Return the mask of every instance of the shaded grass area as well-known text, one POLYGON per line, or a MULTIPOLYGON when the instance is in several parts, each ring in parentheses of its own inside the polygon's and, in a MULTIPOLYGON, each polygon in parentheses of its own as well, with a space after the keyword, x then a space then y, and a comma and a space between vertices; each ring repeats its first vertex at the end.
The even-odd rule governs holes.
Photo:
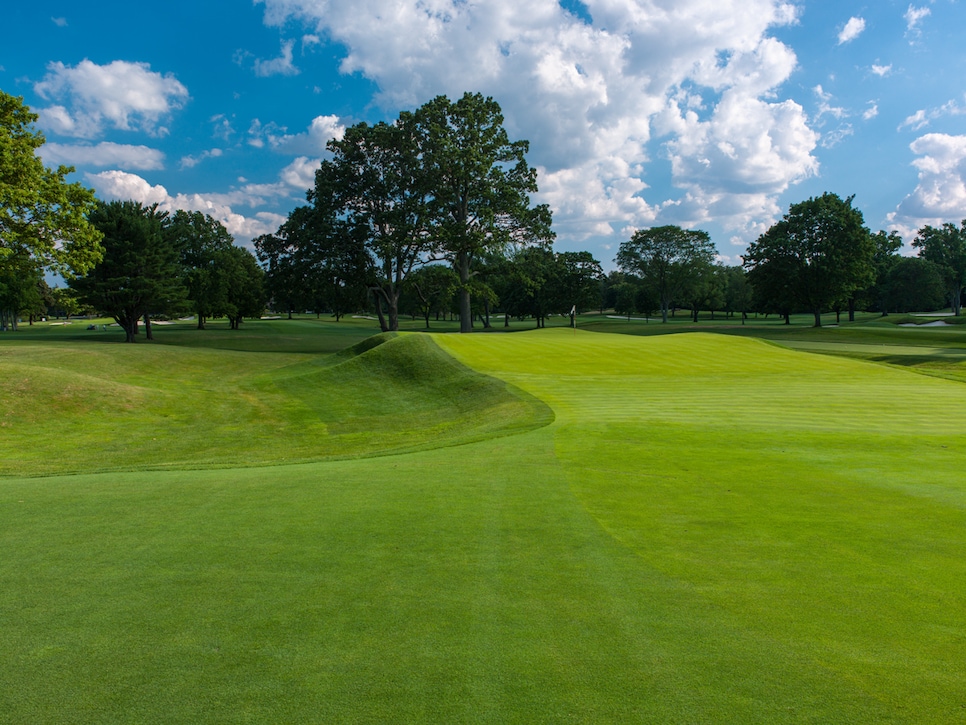
POLYGON ((85 345, 58 343, 8 346, 0 350, 0 376, 9 383, 0 388, 0 425, 6 444, 0 452, 0 475, 43 475, 82 471, 253 465, 421 449, 512 433, 546 424, 553 416, 543 403, 456 363, 425 336, 377 336, 346 354, 322 356, 290 353, 243 352, 157 345, 85 345))
MULTIPOLYGON (((171 346, 247 352, 271 352, 317 354, 328 354, 337 352, 379 332, 378 325, 369 320, 354 318, 344 318, 337 323, 328 319, 302 315, 290 320, 282 317, 257 320, 245 320, 239 330, 231 330, 225 320, 213 320, 208 322, 205 330, 197 330, 195 320, 157 321, 153 326, 154 341, 145 341, 143 325, 136 346, 171 346)), ((65 342, 112 346, 124 342, 124 333, 110 318, 92 319, 76 319, 67 324, 63 321, 39 322, 32 326, 22 324, 17 332, 0 334, 0 352, 9 345, 18 346, 43 343, 65 342), (88 330, 88 325, 93 325, 98 329, 88 330)))

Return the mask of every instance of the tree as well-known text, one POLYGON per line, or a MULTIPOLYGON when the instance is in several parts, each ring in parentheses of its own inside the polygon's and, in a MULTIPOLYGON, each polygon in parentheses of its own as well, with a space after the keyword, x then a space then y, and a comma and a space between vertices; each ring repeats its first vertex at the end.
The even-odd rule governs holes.
POLYGON ((359 229, 347 226, 330 211, 314 206, 296 207, 274 235, 264 235, 253 240, 259 260, 268 267, 264 283, 276 309, 284 307, 291 318, 291 310, 298 308, 311 308, 318 313, 328 310, 339 320, 346 312, 363 308, 370 287, 375 284, 371 261, 359 229))
POLYGON ((234 239, 222 223, 206 214, 177 210, 164 226, 164 232, 168 242, 179 251, 182 276, 190 301, 197 318, 197 329, 205 329, 206 319, 225 313, 227 281, 224 268, 218 263, 220 256, 233 247, 234 239))
POLYGON ((445 311, 450 307, 453 294, 458 284, 458 279, 450 266, 441 264, 429 264, 415 270, 408 276, 405 282, 405 287, 409 297, 413 302, 413 308, 425 319, 425 328, 430 329, 430 316, 435 312, 445 311))
MULTIPOLYGON (((31 112, 21 99, 0 91, 0 274, 10 279, 12 275, 42 276, 44 270, 54 271, 66 277, 84 273, 99 260, 103 252, 98 231, 89 224, 87 217, 95 202, 92 191, 76 183, 67 183, 65 178, 74 168, 61 166, 56 170, 47 169, 35 152, 46 142, 43 135, 32 127, 38 116, 31 112)), ((21 310, 9 307, 15 298, 8 293, 0 305, 0 316, 6 328, 15 329, 17 315, 21 310)))
POLYGON ((621 244, 616 260, 620 270, 639 275, 645 284, 653 287, 659 299, 663 322, 667 322, 669 306, 676 300, 688 296, 690 287, 696 283, 701 272, 714 263, 715 250, 706 231, 694 230, 685 230, 677 226, 663 226, 637 231, 629 241, 621 244))
POLYGON ((558 307, 552 286, 555 273, 555 254, 549 249, 542 246, 532 246, 517 249, 510 259, 510 274, 502 280, 504 287, 501 298, 501 303, 507 311, 519 317, 532 316, 538 329, 544 327, 547 316, 558 307))
POLYGON ((874 245, 860 211, 852 207, 853 196, 843 200, 835 194, 827 193, 790 206, 788 213, 751 245, 743 259, 753 286, 759 286, 766 290, 765 298, 787 311, 793 308, 801 308, 813 313, 816 327, 821 327, 821 313, 839 300, 851 299, 856 292, 869 286, 873 280, 874 245))
POLYGON ((158 210, 157 204, 147 207, 133 201, 114 201, 109 203, 99 202, 89 220, 103 235, 104 258, 84 276, 69 280, 70 286, 77 291, 80 299, 95 308, 112 316, 125 332, 127 342, 135 342, 139 318, 146 317, 146 336, 150 339, 149 314, 170 312, 183 302, 186 292, 180 277, 178 250, 165 235, 163 228, 168 213, 158 210))
POLYGON ((554 300, 559 310, 565 312, 572 309, 579 313, 599 306, 600 298, 600 281, 603 276, 603 271, 599 262, 587 250, 578 252, 563 252, 555 254, 552 285, 554 300))
POLYGON ((736 312, 740 312, 742 324, 744 324, 747 313, 752 307, 753 302, 752 289, 748 281, 746 271, 741 265, 736 266, 726 266, 721 269, 724 289, 725 310, 728 315, 732 315, 736 312))
POLYGON ((885 309, 897 313, 905 313, 917 311, 932 311, 942 308, 947 298, 947 286, 942 267, 928 260, 918 257, 899 257, 895 263, 889 270, 883 281, 882 287, 885 309))
POLYGON ((42 303, 41 286, 43 279, 41 272, 34 261, 25 254, 20 253, 8 256, 0 266, 0 330, 17 330, 18 317, 22 315, 31 315, 42 303))
POLYGON ((430 233, 440 253, 451 262, 459 277, 460 331, 468 332, 472 330, 471 279, 474 258, 489 250, 501 250, 510 245, 549 245, 553 238, 550 209, 546 205, 530 206, 530 195, 537 191, 536 170, 529 167, 524 157, 530 144, 523 140, 511 142, 503 126, 503 118, 498 102, 478 94, 466 93, 459 101, 451 102, 446 96, 438 96, 417 110, 414 117, 419 132, 420 160, 426 183, 430 233))
POLYGON ((412 115, 404 112, 394 124, 381 123, 371 126, 363 122, 347 129, 342 139, 332 140, 327 144, 333 158, 323 161, 317 172, 314 189, 309 192, 309 201, 313 202, 317 227, 326 227, 329 239, 362 240, 374 260, 375 277, 370 289, 375 298, 383 331, 398 331, 398 307, 403 281, 414 268, 424 261, 433 246, 427 230, 427 179, 419 158, 420 146, 419 131, 412 115), (387 307, 388 321, 383 317, 383 303, 387 307))
POLYGON ((292 223, 294 211, 287 221, 281 225, 276 234, 265 234, 254 239, 253 243, 259 261, 266 266, 266 290, 271 307, 277 312, 285 311, 291 320, 293 310, 304 307, 304 303, 310 296, 305 284, 306 280, 304 266, 300 253, 303 240, 299 233, 300 226, 292 223))
POLYGON ((218 251, 215 257, 215 263, 224 280, 224 298, 219 312, 223 312, 229 319, 230 329, 238 330, 243 317, 260 317, 264 310, 265 302, 264 286, 263 282, 265 274, 252 253, 245 249, 232 245, 218 251))
POLYGON ((875 309, 884 316, 888 315, 889 306, 887 286, 887 281, 892 270, 902 257, 898 253, 903 244, 901 236, 895 231, 888 233, 882 230, 871 235, 874 249, 873 255, 874 283, 860 293, 860 297, 867 310, 875 309))
POLYGON ((77 297, 76 292, 68 288, 61 288, 55 287, 52 291, 54 303, 54 307, 58 314, 63 313, 66 319, 70 320, 71 316, 81 314, 84 309, 77 297))
POLYGON ((960 316, 962 294, 966 281, 966 218, 958 228, 952 223, 946 223, 937 228, 928 225, 920 229, 912 245, 919 250, 919 256, 938 265, 942 273, 951 308, 955 316, 960 316))
POLYGON ((626 315, 629 321, 632 314, 638 312, 638 306, 637 302, 639 294, 643 288, 643 286, 639 279, 631 275, 622 275, 622 280, 613 284, 614 295, 613 308, 616 314, 626 315))

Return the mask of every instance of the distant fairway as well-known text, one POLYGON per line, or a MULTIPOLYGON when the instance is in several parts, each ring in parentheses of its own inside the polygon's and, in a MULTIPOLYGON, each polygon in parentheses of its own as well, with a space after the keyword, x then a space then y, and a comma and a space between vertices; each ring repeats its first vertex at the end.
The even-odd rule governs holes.
POLYGON ((93 446, 109 425, 93 391, 112 384, 143 441, 152 425, 166 439, 164 460, 131 450, 133 472, 0 480, 0 722, 962 722, 966 718, 966 385, 873 363, 784 349, 755 339, 689 333, 658 338, 557 330, 499 335, 402 335, 358 354, 0 345, 0 373, 24 383, 0 400, 17 439, 0 457, 6 471, 28 472, 24 460, 70 454, 54 442, 90 428, 93 446), (58 402, 58 385, 81 385, 61 402, 60 423, 24 412, 32 400, 58 402), (301 465, 279 465, 293 450, 303 457, 356 456, 301 465), (240 462, 253 467, 216 468, 234 439, 240 462), (106 352, 145 355, 129 373, 106 352), (215 394, 216 405, 189 402, 186 391, 215 394), (179 401, 193 411, 190 425, 177 418, 179 401))

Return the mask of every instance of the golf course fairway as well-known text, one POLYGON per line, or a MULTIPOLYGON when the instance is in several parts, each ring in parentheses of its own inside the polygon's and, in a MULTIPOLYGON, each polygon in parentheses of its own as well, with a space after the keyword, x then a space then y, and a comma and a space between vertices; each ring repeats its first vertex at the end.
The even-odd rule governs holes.
MULTIPOLYGON (((78 401, 112 375, 138 445, 160 436, 172 467, 134 455, 130 470, 77 459, 99 473, 29 477, 16 473, 17 450, 0 453, 0 585, 0 722, 358 722, 949 723, 966 721, 966 385, 877 364, 791 350, 754 339, 705 334, 634 337, 555 329, 500 335, 400 335, 340 356, 114 347, 119 354, 170 356, 141 379, 85 361, 78 401), (175 414, 181 390, 202 397, 209 388, 218 400, 206 439, 178 441, 190 421, 175 414), (312 425, 317 440, 295 435, 294 452, 307 463, 289 465, 285 435, 250 434, 242 424, 275 405, 281 432, 312 425), (466 407, 442 385, 409 388, 436 370, 466 394, 466 407), (193 451, 235 441, 239 468, 217 451, 193 451), (408 416, 405 437, 391 414, 394 404, 408 416), (358 426, 337 431, 342 414, 358 426), (363 421, 374 410, 370 441, 363 421)), ((83 441, 84 416, 67 401, 61 422, 23 414, 6 428, 20 444, 48 437, 83 441)), ((35 359, 0 357, 0 372, 15 383, 79 365, 61 347, 35 359)), ((21 406, 50 392, 21 382, 21 406)))

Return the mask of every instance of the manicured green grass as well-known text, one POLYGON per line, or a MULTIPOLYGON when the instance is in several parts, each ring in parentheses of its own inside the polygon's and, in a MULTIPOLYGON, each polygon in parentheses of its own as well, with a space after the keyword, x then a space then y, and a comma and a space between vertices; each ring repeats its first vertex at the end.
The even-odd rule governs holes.
MULTIPOLYGON (((0 721, 45 722, 960 722, 966 712, 966 485, 962 484, 966 386, 870 362, 790 350, 762 341, 717 335, 631 336, 549 330, 509 335, 405 335, 339 355, 201 350, 147 345, 136 369, 101 358, 71 358, 94 348, 116 353, 126 346, 0 345, 0 366, 17 357, 29 381, 36 370, 98 372, 134 396, 222 390, 224 405, 256 405, 227 395, 234 381, 272 414, 307 425, 338 427, 381 452, 392 412, 403 409, 429 431, 433 421, 487 418, 507 400, 529 413, 463 429, 434 431, 424 445, 463 444, 394 455, 257 468, 120 472, 0 481, 0 721), (335 408, 310 390, 341 389, 335 408), (388 380, 389 398, 357 381, 388 380), (452 384, 465 385, 466 409, 447 392, 452 384)), ((80 405, 64 408, 67 419, 89 421, 80 405)), ((42 392, 27 385, 21 404, 42 392)))
MULTIPOLYGON (((545 424, 553 416, 544 404, 457 364, 426 336, 366 338, 359 346, 360 355, 311 355, 303 353, 249 352, 169 345, 46 343, 0 347, 0 406, 0 425, 6 444, 0 451, 0 475, 46 475, 71 472, 264 465, 435 447, 517 432, 545 424)), ((321 345, 340 339, 324 330, 321 345)), ((318 341, 302 343, 317 348, 318 341)))

